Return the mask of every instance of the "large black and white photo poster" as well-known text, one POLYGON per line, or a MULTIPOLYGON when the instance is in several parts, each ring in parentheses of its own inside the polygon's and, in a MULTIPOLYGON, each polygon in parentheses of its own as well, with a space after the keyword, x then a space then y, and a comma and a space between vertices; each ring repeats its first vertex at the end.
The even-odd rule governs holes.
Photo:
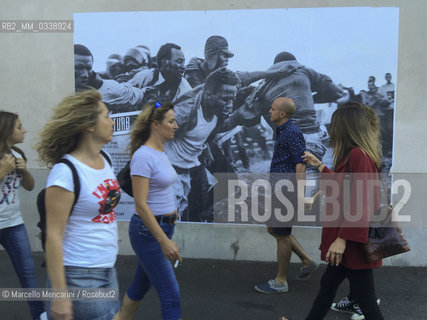
MULTIPOLYGON (((387 172, 391 169, 393 154, 393 121, 396 93, 399 8, 346 7, 342 8, 269 9, 206 11, 125 12, 74 13, 74 50, 76 91, 91 86, 100 91, 115 123, 114 140, 104 148, 112 156, 116 172, 124 166, 129 158, 128 152, 129 134, 133 122, 146 103, 174 102, 176 118, 180 127, 174 140, 166 144, 165 150, 179 177, 174 187, 181 222, 214 222, 212 186, 215 182, 214 173, 225 172, 231 175, 254 172, 268 172, 274 143, 273 130, 268 111, 274 98, 285 96, 292 98, 298 107, 293 119, 304 134, 307 150, 319 157, 327 166, 332 166, 332 154, 329 144, 328 129, 332 114, 341 102, 350 99, 359 101, 375 109, 381 121, 383 152, 383 170, 387 172), (204 119, 206 109, 214 115, 208 119, 204 119)), ((117 210, 119 220, 128 220, 134 211, 132 198, 125 195, 117 210)))

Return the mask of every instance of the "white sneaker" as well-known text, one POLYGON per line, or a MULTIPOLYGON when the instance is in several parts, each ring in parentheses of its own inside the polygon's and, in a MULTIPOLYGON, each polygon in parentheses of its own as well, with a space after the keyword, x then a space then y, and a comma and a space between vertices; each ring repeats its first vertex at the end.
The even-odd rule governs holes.
MULTIPOLYGON (((353 320, 364 320, 365 318, 360 308, 357 304, 353 304, 354 312, 352 315, 350 319, 353 320)), ((377 299, 377 303, 379 306, 380 302, 380 299, 377 299)))

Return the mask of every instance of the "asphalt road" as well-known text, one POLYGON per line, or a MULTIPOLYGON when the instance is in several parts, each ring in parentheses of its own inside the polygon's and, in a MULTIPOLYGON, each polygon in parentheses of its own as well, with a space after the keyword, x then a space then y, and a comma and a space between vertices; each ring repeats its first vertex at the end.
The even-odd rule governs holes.
MULTIPOLYGON (((232 320, 236 319, 263 320, 276 320, 282 313, 295 319, 304 319, 318 290, 320 278, 326 266, 321 266, 309 280, 302 282, 294 280, 299 268, 299 264, 291 264, 289 272, 289 283, 290 289, 288 293, 268 295, 255 292, 253 286, 264 282, 275 276, 276 263, 186 259, 176 270, 182 298, 182 316, 184 320, 232 320)), ((427 268, 405 267, 382 267, 375 271, 376 288, 378 297, 381 298, 381 309, 386 320, 427 320, 427 268)), ((25 302, 0 301, 0 320, 30 320, 28 308, 25 302)), ((116 265, 119 278, 121 298, 132 279, 136 263, 134 256, 119 256, 116 265)), ((159 302, 156 291, 152 288, 142 303, 135 319, 154 320, 161 319, 159 302)), ((0 251, 0 288, 19 288, 19 283, 9 259, 5 251, 0 251)), ((41 288, 45 286, 45 269, 40 267, 43 258, 41 254, 35 252, 34 257, 41 288)), ((325 319, 349 320, 350 316, 330 311, 325 319)), ((347 295, 348 283, 343 283, 338 292, 337 299, 347 295)))

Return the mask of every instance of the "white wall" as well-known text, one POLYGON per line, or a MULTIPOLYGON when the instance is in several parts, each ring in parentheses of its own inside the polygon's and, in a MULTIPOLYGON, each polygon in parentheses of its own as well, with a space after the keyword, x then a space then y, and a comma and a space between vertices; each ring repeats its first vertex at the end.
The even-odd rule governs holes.
MULTIPOLYGON (((427 136, 424 131, 426 126, 427 109, 424 105, 427 79, 426 53, 427 39, 423 33, 426 28, 427 2, 423 0, 378 0, 374 1, 354 0, 317 1, 313 0, 270 0, 258 1, 254 0, 216 1, 183 0, 179 1, 169 0, 134 1, 126 0, 59 1, 55 0, 36 1, 32 0, 11 1, 1 0, 0 20, 29 19, 72 19, 74 12, 128 11, 191 10, 266 8, 319 7, 354 6, 392 6, 400 8, 399 55, 395 128, 394 164, 393 173, 427 173, 427 136)), ((37 180, 37 191, 42 187, 48 170, 38 168, 36 153, 33 149, 38 132, 50 115, 51 109, 66 95, 73 93, 74 89, 73 73, 73 33, 44 33, 34 34, 0 33, 0 87, 1 93, 0 108, 17 112, 28 130, 27 139, 23 147, 29 157, 29 166, 37 180)), ((262 227, 239 227, 207 225, 180 224, 177 229, 176 239, 186 257, 255 260, 275 260, 275 245, 262 227), (236 255, 234 248, 239 248, 236 255)), ((427 266, 427 255, 421 246, 427 239, 423 225, 406 230, 413 249, 409 254, 386 260, 386 264, 427 266)), ((22 209, 34 251, 41 249, 37 236, 35 202, 36 191, 29 193, 21 193, 22 209)), ((318 257, 319 229, 296 228, 295 234, 311 255, 318 257)), ((127 223, 120 222, 121 254, 132 254, 127 235, 127 223)), ((425 208, 425 201, 420 201, 412 206, 414 211, 421 213, 425 208)), ((424 190, 421 185, 419 190, 424 190)))

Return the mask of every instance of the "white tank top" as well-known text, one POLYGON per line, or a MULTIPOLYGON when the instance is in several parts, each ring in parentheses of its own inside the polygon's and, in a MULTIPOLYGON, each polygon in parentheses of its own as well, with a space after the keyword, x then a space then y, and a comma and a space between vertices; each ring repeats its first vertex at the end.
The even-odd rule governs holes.
POLYGON ((202 107, 199 107, 197 111, 197 122, 194 128, 188 131, 180 138, 170 141, 165 144, 165 151, 172 164, 178 167, 188 169, 200 165, 198 157, 205 147, 205 143, 207 139, 216 126, 218 121, 215 115, 212 120, 208 122, 204 117, 202 107))

